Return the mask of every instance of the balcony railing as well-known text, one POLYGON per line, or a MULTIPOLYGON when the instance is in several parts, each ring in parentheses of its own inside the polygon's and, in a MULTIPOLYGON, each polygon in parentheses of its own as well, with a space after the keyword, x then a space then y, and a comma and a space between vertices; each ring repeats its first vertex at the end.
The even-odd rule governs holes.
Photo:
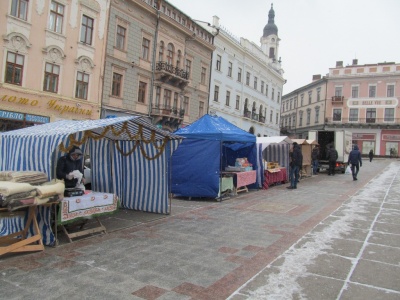
POLYGON ((325 124, 361 124, 359 125, 365 124, 386 125, 400 125, 400 118, 343 118, 339 119, 333 118, 325 118, 325 124))
POLYGON ((252 112, 248 110, 245 110, 243 116, 246 118, 248 118, 258 122, 265 123, 265 116, 264 116, 260 114, 255 113, 257 112, 252 112))
POLYGON ((157 62, 156 65, 156 71, 164 71, 171 74, 175 75, 178 77, 188 80, 189 78, 189 73, 185 71, 184 70, 173 66, 173 65, 166 62, 157 62))
POLYGON ((181 119, 183 119, 183 118, 185 114, 185 110, 167 105, 161 104, 156 104, 152 106, 152 114, 155 115, 159 115, 173 117, 181 119))
POLYGON ((332 96, 332 102, 335 103, 343 103, 344 97, 345 96, 332 96))

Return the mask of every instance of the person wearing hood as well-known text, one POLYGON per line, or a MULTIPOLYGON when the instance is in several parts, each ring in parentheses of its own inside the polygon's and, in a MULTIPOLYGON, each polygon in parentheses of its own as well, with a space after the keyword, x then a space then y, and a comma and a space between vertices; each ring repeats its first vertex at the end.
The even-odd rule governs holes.
MULTIPOLYGON (((84 174, 83 168, 83 164, 82 160, 83 154, 80 148, 76 146, 72 146, 74 147, 65 155, 59 158, 57 162, 56 173, 56 179, 64 180, 65 184, 65 188, 73 188, 77 187, 78 179, 73 176, 72 172, 77 170, 82 174, 84 174)), ((82 182, 84 185, 84 178, 82 178, 82 182)))
POLYGON ((327 157, 329 162, 328 175, 330 176, 334 176, 335 174, 336 160, 337 162, 338 157, 338 153, 336 149, 334 148, 333 144, 331 144, 327 154, 327 157))
POLYGON ((353 181, 357 180, 357 176, 359 171, 359 169, 362 165, 361 153, 359 150, 358 145, 354 145, 353 150, 350 152, 348 160, 348 164, 351 164, 351 168, 353 179, 353 181))
POLYGON ((301 150, 301 149, 297 142, 293 142, 293 150, 291 156, 290 168, 291 176, 291 185, 286 188, 291 189, 297 189, 297 184, 299 180, 299 174, 300 170, 302 167, 303 156, 301 150))

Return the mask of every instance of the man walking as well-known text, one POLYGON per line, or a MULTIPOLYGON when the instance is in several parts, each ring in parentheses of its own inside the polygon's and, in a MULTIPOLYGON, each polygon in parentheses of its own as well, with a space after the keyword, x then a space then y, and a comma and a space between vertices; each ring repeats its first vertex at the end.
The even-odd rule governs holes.
POLYGON ((362 165, 362 163, 361 154, 359 150, 358 145, 354 145, 353 150, 350 152, 348 160, 348 164, 351 164, 351 168, 353 179, 353 181, 357 180, 357 176, 359 171, 359 167, 363 166, 362 165))
POLYGON ((336 160, 337 162, 338 157, 338 153, 337 151, 331 143, 329 150, 327 154, 328 157, 327 157, 329 161, 329 166, 328 173, 329 177, 330 175, 334 176, 335 174, 336 160))
POLYGON ((291 157, 291 164, 290 162, 291 170, 291 185, 286 188, 291 189, 297 189, 297 184, 299 180, 299 173, 302 166, 303 155, 302 154, 300 147, 297 142, 293 142, 293 149, 291 157))

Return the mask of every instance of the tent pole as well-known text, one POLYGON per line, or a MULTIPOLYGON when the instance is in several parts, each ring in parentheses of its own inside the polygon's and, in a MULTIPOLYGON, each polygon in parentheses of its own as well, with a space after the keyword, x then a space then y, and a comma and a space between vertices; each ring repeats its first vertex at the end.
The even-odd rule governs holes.
POLYGON ((220 165, 219 182, 219 202, 222 202, 222 189, 221 191, 222 183, 222 140, 220 140, 220 165))
POLYGON ((167 213, 167 214, 171 214, 172 208, 172 168, 172 160, 171 155, 172 157, 171 144, 171 139, 169 139, 167 148, 169 149, 167 157, 168 157, 168 163, 167 161, 168 169, 168 173, 167 173, 169 178, 168 182, 169 190, 168 196, 169 202, 169 210, 167 213))

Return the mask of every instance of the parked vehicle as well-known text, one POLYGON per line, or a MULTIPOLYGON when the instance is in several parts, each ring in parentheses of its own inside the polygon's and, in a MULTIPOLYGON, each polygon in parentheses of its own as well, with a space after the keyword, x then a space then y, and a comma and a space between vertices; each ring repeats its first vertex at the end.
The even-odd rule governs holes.
POLYGON ((312 140, 316 140, 320 146, 319 171, 327 170, 329 166, 329 162, 327 158, 327 152, 331 144, 334 146, 338 153, 338 158, 336 164, 335 171, 338 172, 345 173, 345 171, 348 159, 348 156, 352 148, 352 134, 350 131, 340 130, 333 131, 329 130, 313 130, 308 132, 308 138, 312 140))

